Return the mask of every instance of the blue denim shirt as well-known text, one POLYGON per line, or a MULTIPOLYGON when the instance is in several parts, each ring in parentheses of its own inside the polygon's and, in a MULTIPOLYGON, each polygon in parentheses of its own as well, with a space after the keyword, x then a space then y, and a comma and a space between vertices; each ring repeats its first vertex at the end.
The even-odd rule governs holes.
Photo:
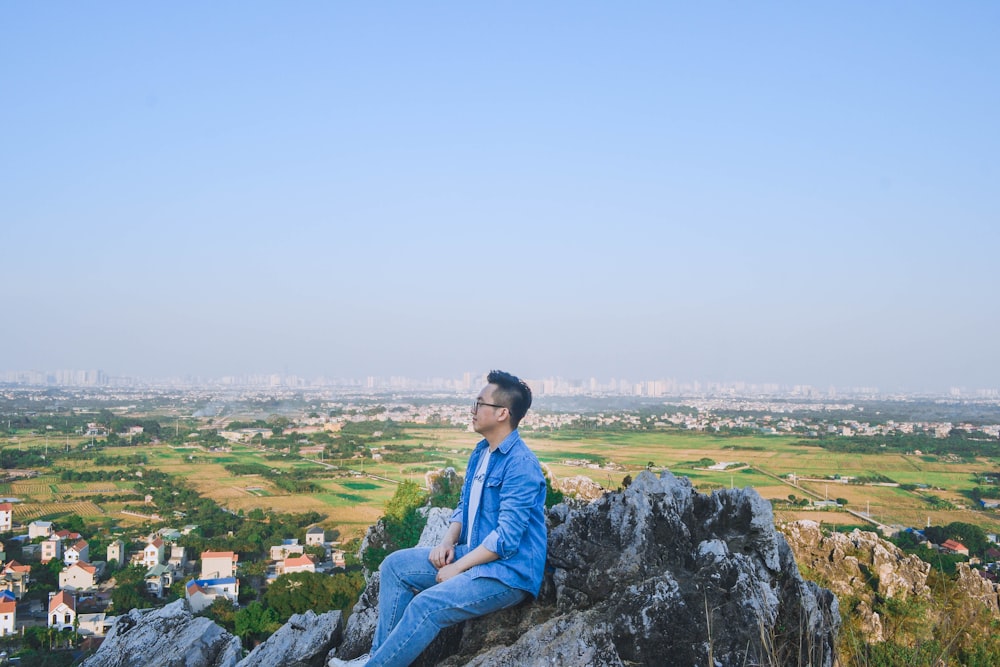
POLYGON ((540 592, 547 552, 547 537, 544 508, 546 493, 545 480, 538 460, 514 429, 490 456, 475 524, 470 527, 467 515, 473 476, 489 445, 485 439, 478 443, 469 460, 460 501, 451 518, 452 522, 463 524, 459 545, 468 542, 470 550, 481 544, 499 556, 498 560, 476 566, 469 572, 476 577, 490 577, 535 596, 540 592))

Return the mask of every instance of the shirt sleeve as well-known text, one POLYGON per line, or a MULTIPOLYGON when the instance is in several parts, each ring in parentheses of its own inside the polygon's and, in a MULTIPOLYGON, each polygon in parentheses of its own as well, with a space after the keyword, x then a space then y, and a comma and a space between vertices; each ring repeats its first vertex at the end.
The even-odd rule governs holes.
POLYGON ((504 560, 509 559, 517 553, 528 525, 531 514, 538 504, 540 491, 544 488, 544 479, 537 464, 530 457, 522 457, 510 463, 505 472, 500 491, 500 506, 497 527, 486 536, 481 544, 504 560))

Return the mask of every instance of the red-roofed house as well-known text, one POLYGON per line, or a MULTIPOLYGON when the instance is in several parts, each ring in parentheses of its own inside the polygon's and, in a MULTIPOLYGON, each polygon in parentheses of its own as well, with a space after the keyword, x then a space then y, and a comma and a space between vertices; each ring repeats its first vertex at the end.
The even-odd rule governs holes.
POLYGON ((66 566, 69 566, 81 561, 87 562, 89 559, 89 546, 87 542, 81 539, 65 550, 63 559, 66 566))
POLYGON ((8 591, 14 595, 16 599, 21 599, 27 590, 30 583, 30 579, 31 565, 22 565, 14 559, 5 565, 0 576, 0 591, 8 591))
POLYGON ((81 591, 92 590, 96 588, 97 570, 95 566, 83 561, 79 561, 59 572, 59 588, 70 591, 81 591))
POLYGON ((75 598, 73 594, 67 591, 59 591, 58 593, 50 594, 48 617, 48 627, 59 630, 66 629, 73 629, 76 616, 75 598))
POLYGON ((64 529, 52 534, 62 540, 76 541, 81 539, 81 534, 64 529))
POLYGON ((16 620, 16 601, 3 598, 0 602, 0 637, 11 635, 15 634, 16 620))
POLYGON ((13 524, 13 504, 8 502, 0 503, 0 532, 8 532, 12 530, 13 524))
POLYGON ((214 579, 234 577, 236 572, 236 567, 238 560, 238 554, 231 551, 225 552, 214 552, 206 551, 201 554, 202 567, 201 568, 201 579, 214 579))
POLYGON ((142 565, 147 568, 152 568, 163 562, 165 551, 165 544, 162 539, 156 538, 145 547, 143 553, 143 558, 142 565))
POLYGON ((940 545, 943 550, 950 552, 968 556, 969 552, 968 548, 961 543, 950 539, 948 539, 940 545))
POLYGON ((295 556, 284 559, 281 570, 282 573, 287 574, 298 572, 316 572, 315 564, 311 558, 305 554, 301 556, 295 556))

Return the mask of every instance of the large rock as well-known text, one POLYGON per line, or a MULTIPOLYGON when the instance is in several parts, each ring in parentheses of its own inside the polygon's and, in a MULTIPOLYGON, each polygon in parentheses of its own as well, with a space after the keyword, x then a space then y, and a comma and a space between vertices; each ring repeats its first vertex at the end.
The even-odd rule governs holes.
POLYGON ((553 484, 554 487, 565 494, 576 498, 589 501, 594 500, 600 497, 606 492, 604 488, 587 476, 577 475, 556 480, 553 484))
POLYGON ((861 592, 867 601, 871 602, 874 596, 905 599, 914 596, 921 599, 929 599, 931 593, 927 580, 932 566, 914 555, 909 555, 872 532, 855 529, 849 534, 824 532, 815 521, 803 520, 782 525, 780 528, 796 555, 798 562, 838 595, 855 595, 861 592), (870 585, 875 585, 868 593, 863 593, 870 585))
POLYGON ((113 628, 95 654, 85 660, 82 667, 148 667, 155 664, 159 667, 235 667, 243 652, 240 640, 207 618, 193 616, 187 608, 184 600, 178 600, 158 610, 132 610, 119 617, 113 628))
MULTIPOLYGON (((467 623, 441 635, 415 665, 567 665, 619 666, 624 664, 687 665, 805 664, 828 667, 833 664, 839 612, 836 598, 828 591, 802 579, 788 545, 775 529, 770 505, 751 489, 721 490, 709 496, 697 493, 686 479, 644 472, 623 492, 610 493, 587 505, 558 505, 549 512, 549 568, 540 599, 467 623)), ((377 602, 366 592, 354 613, 366 613, 365 607, 377 602)))
POLYGON ((277 665, 284 667, 319 667, 323 665, 331 648, 340 643, 342 627, 341 611, 332 611, 317 615, 311 610, 301 614, 293 615, 281 628, 253 650, 248 656, 238 663, 237 667, 273 667, 277 665))
POLYGON ((875 608, 879 599, 915 600, 925 603, 931 600, 931 590, 927 580, 932 567, 915 555, 909 555, 872 532, 855 529, 849 534, 825 531, 815 521, 801 520, 780 526, 801 567, 809 570, 811 579, 821 582, 841 598, 853 600, 853 606, 848 610, 865 642, 876 643, 888 639, 881 614, 875 608))
POLYGON ((951 647, 972 649, 979 643, 981 636, 993 632, 994 624, 1000 621, 1000 593, 996 584, 984 578, 966 563, 956 563, 956 576, 946 578, 918 556, 906 553, 874 532, 856 529, 847 534, 824 531, 816 522, 803 520, 780 525, 801 567, 809 572, 810 578, 829 588, 851 606, 844 610, 850 636, 855 636, 865 643, 891 642, 904 646, 918 645, 933 639, 936 632, 948 636, 951 647))

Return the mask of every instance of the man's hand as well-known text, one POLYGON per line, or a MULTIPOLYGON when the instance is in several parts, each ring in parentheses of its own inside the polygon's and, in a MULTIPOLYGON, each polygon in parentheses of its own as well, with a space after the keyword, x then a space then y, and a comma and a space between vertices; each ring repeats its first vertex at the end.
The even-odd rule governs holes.
POLYGON ((463 570, 456 563, 452 563, 440 568, 436 576, 437 583, 441 583, 463 572, 463 570))
MULTIPOLYGON (((443 543, 433 548, 428 558, 432 565, 439 570, 453 562, 455 554, 455 550, 454 545, 449 545, 443 543)), ((441 581, 439 572, 438 581, 441 581)))

